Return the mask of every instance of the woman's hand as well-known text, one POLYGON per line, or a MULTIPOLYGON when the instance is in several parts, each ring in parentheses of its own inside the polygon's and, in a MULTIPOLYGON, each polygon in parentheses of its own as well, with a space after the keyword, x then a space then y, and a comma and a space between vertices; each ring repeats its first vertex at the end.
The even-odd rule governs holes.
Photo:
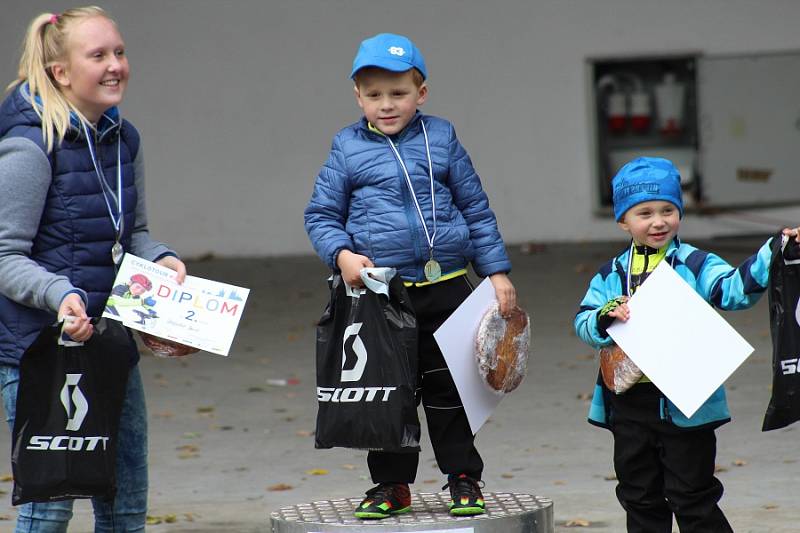
POLYGON ((341 272, 342 278, 350 287, 361 288, 364 286, 360 273, 361 268, 371 268, 375 266, 368 257, 354 253, 346 249, 342 249, 337 256, 337 265, 341 272))
POLYGON ((93 327, 86 313, 84 303, 80 295, 76 293, 69 293, 62 301, 58 310, 58 320, 64 320, 63 332, 67 334, 73 340, 79 342, 85 342, 93 335, 93 327))
POLYGON ((496 273, 489 277, 492 284, 495 290, 496 297, 499 304, 500 315, 504 318, 508 318, 513 310, 516 306, 516 294, 515 289, 506 273, 496 273))
POLYGON ((179 285, 184 282, 187 272, 185 264, 175 256, 167 255, 156 261, 156 263, 177 272, 175 279, 179 285))

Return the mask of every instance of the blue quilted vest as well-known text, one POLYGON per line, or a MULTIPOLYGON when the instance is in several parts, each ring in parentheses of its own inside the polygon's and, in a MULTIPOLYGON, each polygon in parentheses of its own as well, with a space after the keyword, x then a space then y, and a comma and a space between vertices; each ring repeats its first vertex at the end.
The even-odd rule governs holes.
MULTIPOLYGON (((42 139, 41 121, 32 108, 26 85, 20 85, 0 104, 0 138, 24 137, 36 143, 48 157, 52 171, 52 179, 37 234, 34 238, 30 258, 49 272, 66 276, 74 286, 84 290, 88 296, 87 314, 92 317, 100 317, 114 280, 115 270, 111 256, 111 248, 115 240, 115 231, 84 133, 74 124, 61 144, 57 144, 48 155, 42 139)), ((117 186, 117 140, 120 139, 123 197, 124 227, 121 241, 125 249, 130 249, 131 234, 134 227, 137 199, 133 162, 138 151, 140 141, 138 133, 130 123, 120 120, 117 108, 111 108, 100 120, 95 141, 97 157, 113 191, 117 186)), ((41 330, 56 320, 55 313, 23 306, 0 295, 0 363, 16 364, 41 330)))

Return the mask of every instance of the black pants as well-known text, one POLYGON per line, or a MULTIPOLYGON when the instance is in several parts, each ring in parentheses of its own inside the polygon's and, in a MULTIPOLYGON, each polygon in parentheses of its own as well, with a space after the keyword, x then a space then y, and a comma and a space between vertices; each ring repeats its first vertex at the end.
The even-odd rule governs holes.
MULTIPOLYGON (((474 438, 457 390, 442 354, 433 336, 434 332, 467 297, 472 289, 466 276, 460 276, 453 279, 421 287, 408 287, 408 293, 416 314, 419 333, 419 373, 417 403, 423 404, 433 451, 440 470, 445 474, 458 474, 465 473, 476 479, 482 478, 483 462, 474 445, 474 438)), ((414 483, 419 459, 419 452, 396 453, 372 451, 368 455, 368 466, 374 483, 397 482, 414 483)))
POLYGON ((714 428, 688 429, 679 428, 660 418, 663 394, 651 383, 639 383, 622 395, 607 394, 612 410, 611 427, 614 437, 614 462, 618 481, 617 496, 627 514, 627 532, 632 533, 671 533, 673 513, 682 533, 732 533, 732 529, 717 504, 723 493, 723 486, 714 475, 716 448, 714 428))

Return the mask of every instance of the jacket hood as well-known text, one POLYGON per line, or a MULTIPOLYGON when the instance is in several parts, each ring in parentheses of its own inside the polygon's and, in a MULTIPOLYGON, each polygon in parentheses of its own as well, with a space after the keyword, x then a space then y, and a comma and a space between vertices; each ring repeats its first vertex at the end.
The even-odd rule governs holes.
MULTIPOLYGON (((34 106, 41 110, 41 101, 38 95, 31 98, 28 82, 24 82, 16 86, 0 106, 0 139, 8 134, 12 129, 20 127, 28 127, 41 128, 42 120, 36 112, 34 106)), ((121 124, 119 109, 115 106, 107 110, 103 115, 97 125, 98 136, 100 140, 113 132, 117 132, 121 124)), ((76 139, 84 136, 79 117, 72 111, 70 117, 70 127, 67 135, 71 138, 76 139)))

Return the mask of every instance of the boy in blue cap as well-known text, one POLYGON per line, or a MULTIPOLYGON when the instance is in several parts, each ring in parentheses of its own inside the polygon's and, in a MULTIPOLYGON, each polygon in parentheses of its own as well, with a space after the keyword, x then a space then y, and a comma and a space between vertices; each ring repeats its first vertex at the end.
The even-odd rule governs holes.
MULTIPOLYGON (((417 109, 428 98, 427 71, 422 54, 407 37, 383 33, 362 41, 351 71, 357 103, 364 113, 363 119, 337 132, 329 156, 319 175, 305 213, 305 226, 315 250, 331 269, 339 271, 347 284, 361 287, 360 271, 362 267, 393 266, 404 280, 418 321, 419 390, 438 467, 447 475, 451 495, 450 512, 456 516, 484 513, 484 502, 480 487, 483 464, 449 369, 432 335, 472 290, 465 271, 470 261, 478 276, 491 278, 502 313, 507 316, 516 305, 515 289, 507 276, 511 265, 485 192, 468 156, 448 121, 420 113, 417 109)), ((370 451, 367 459, 374 486, 354 512, 356 518, 379 519, 411 510, 409 484, 415 480, 419 454, 370 451)))
MULTIPOLYGON (((645 375, 625 393, 617 394, 607 388, 599 374, 589 414, 589 422, 611 430, 614 438, 614 463, 618 481, 617 496, 627 514, 627 532, 671 533, 673 513, 682 533, 733 531, 718 505, 724 488, 714 475, 716 448, 715 429, 730 420, 724 389, 720 387, 691 418, 686 418, 645 375)), ((606 330, 616 320, 627 321, 630 315, 626 301, 661 261, 667 261, 680 276, 714 307, 726 310, 744 309, 754 305, 768 285, 771 239, 736 269, 717 256, 682 242, 677 236, 683 212, 679 172, 669 160, 659 158, 643 157, 626 163, 612 180, 614 212, 618 225, 632 237, 630 246, 603 266, 593 278, 575 319, 575 330, 582 340, 597 349, 614 345, 606 330)), ((800 243, 799 227, 782 231, 800 243)), ((658 342, 658 335, 669 332, 653 332, 653 342, 658 342)))

